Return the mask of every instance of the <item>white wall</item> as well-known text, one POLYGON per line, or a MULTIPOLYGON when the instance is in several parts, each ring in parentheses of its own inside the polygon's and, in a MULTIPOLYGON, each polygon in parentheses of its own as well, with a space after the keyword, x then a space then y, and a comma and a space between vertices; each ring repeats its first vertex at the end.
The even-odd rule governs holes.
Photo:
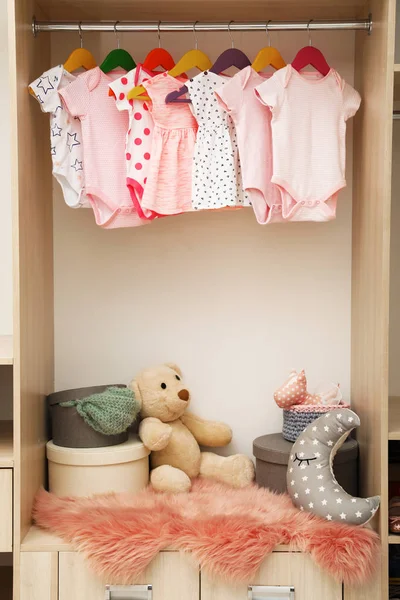
MULTIPOLYGON (((161 220, 147 227, 131 230, 104 231, 95 226, 92 213, 84 210, 74 211, 64 205, 58 185, 54 184, 56 389, 115 382, 128 382, 139 369, 164 361, 174 361, 181 365, 193 397, 192 409, 204 417, 227 420, 234 429, 234 442, 230 449, 252 453, 252 440, 259 435, 280 430, 282 415, 272 399, 273 390, 284 381, 291 368, 307 369, 311 389, 321 381, 340 381, 345 398, 349 395, 350 377, 351 187, 352 159, 350 130, 347 168, 348 188, 340 196, 337 221, 327 224, 290 224, 262 227, 257 224, 251 210, 229 213, 190 214, 161 220)), ((325 53, 328 60, 351 84, 353 77, 354 35, 344 32, 314 34, 313 40, 325 53)), ((124 35, 121 42, 139 62, 156 43, 156 35, 124 35)), ((288 62, 297 49, 308 42, 306 34, 280 33, 271 37, 288 62)), ((79 39, 76 35, 53 34, 53 65, 64 61, 79 39)), ((227 34, 199 34, 199 45, 213 58, 230 45, 227 34)), ((165 35, 162 42, 177 58, 194 44, 190 34, 165 35)), ((236 44, 252 57, 266 41, 265 34, 235 34, 236 44)), ((101 60, 114 43, 113 34, 104 34, 99 45, 99 38, 92 34, 85 36, 85 44, 101 60)))
POLYGON ((1 83, 0 106, 0 179, 1 183, 0 204, 0 335, 12 334, 12 278, 11 203, 10 156, 10 134, 8 60, 7 42, 8 38, 7 27, 7 2, 0 2, 0 63, 1 83))

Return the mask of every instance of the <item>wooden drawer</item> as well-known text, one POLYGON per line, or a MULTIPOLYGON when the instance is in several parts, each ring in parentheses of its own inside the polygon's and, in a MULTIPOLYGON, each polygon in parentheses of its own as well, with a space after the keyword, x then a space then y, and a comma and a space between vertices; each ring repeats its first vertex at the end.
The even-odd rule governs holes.
MULTIPOLYGON (((300 553, 275 552, 264 561, 258 574, 250 584, 261 586, 294 586, 294 600, 342 600, 342 584, 335 581, 318 568, 308 555, 300 553)), ((215 582, 202 573, 201 582, 201 600, 248 600, 248 585, 233 586, 225 583, 215 582)), ((277 598, 273 594, 271 598, 277 598)))
POLYGON ((0 469, 0 552, 12 552, 13 544, 13 476, 12 469, 0 469))
MULTIPOLYGON (((106 585, 91 572, 82 556, 76 552, 21 552, 21 593, 20 600, 105 600, 106 585)), ((152 600, 246 600, 250 598, 247 584, 236 586, 212 580, 198 570, 197 566, 190 557, 181 552, 160 552, 137 583, 152 585, 152 600)), ((250 584, 257 586, 294 586, 294 600, 342 600, 342 585, 329 577, 316 566, 308 555, 300 553, 275 552, 264 561, 258 574, 250 584)), ((255 598, 268 598, 268 595, 259 594, 255 598)), ((141 600, 147 596, 142 592, 141 600)), ((280 596, 272 594, 274 600, 280 596)), ((353 600, 353 596, 349 595, 348 600, 353 600)))
MULTIPOLYGON (((199 576, 199 571, 186 555, 179 552, 161 552, 152 562, 138 583, 152 585, 152 600, 199 600, 200 589, 199 576)), ((58 600, 105 600, 105 585, 89 571, 81 555, 71 552, 60 552, 59 557, 59 595, 58 600)))

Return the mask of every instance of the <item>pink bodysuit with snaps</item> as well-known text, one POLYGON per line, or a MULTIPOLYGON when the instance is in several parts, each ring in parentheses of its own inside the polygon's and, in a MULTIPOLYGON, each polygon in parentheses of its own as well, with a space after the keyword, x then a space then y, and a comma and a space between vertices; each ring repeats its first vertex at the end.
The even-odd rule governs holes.
POLYGON ((292 221, 328 221, 335 218, 338 192, 346 186, 345 173, 345 148, 346 121, 356 113, 361 101, 360 95, 332 68, 325 77, 317 72, 300 73, 288 64, 255 88, 255 92, 262 103, 270 107, 272 114, 273 171, 272 182, 278 186, 282 199, 282 214, 284 219, 292 221))

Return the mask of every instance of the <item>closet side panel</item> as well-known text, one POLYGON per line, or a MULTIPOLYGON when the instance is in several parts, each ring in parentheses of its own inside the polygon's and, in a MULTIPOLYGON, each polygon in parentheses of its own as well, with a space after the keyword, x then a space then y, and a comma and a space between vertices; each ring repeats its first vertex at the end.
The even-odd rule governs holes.
POLYGON ((45 17, 33 0, 8 0, 10 54, 12 141, 13 246, 14 270, 14 440, 15 462, 15 556, 18 556, 19 544, 30 526, 32 502, 38 487, 44 483, 45 463, 44 457, 45 441, 45 396, 53 389, 53 267, 52 222, 52 189, 48 115, 41 114, 36 102, 29 94, 27 87, 30 82, 48 68, 50 61, 50 41, 48 36, 33 37, 31 28, 32 16, 45 17))
MULTIPOLYGON (((358 435, 361 451, 361 495, 381 494, 382 499, 378 526, 383 537, 383 545, 381 598, 387 598, 387 505, 388 501, 387 478, 388 392, 388 347, 390 226, 391 178, 391 145, 395 4, 394 0, 371 0, 370 7, 374 23, 373 31, 370 37, 358 34, 356 40, 356 87, 362 95, 362 105, 355 122, 354 135, 353 238, 352 283, 352 405, 361 418, 361 425, 358 435)), ((379 600, 371 591, 371 600, 379 600)))

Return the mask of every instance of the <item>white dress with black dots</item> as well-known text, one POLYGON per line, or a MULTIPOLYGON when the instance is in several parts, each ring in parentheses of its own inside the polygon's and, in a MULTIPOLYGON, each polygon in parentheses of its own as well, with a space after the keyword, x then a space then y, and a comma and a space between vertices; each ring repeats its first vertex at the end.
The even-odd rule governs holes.
POLYGON ((192 111, 198 122, 199 127, 195 145, 192 184, 192 204, 194 210, 239 206, 250 206, 249 197, 243 190, 236 132, 232 119, 219 103, 213 92, 231 78, 222 76, 209 71, 204 71, 186 83, 191 101, 192 111))

